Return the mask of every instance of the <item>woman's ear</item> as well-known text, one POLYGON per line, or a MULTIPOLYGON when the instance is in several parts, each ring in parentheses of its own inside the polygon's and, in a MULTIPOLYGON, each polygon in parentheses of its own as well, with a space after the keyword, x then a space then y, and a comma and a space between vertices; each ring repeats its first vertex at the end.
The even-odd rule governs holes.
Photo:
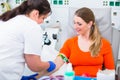
POLYGON ((93 24, 93 21, 90 21, 88 24, 88 25, 90 29, 93 24))
POLYGON ((38 10, 34 10, 32 11, 32 15, 34 18, 38 18, 39 16, 39 11, 38 10))
POLYGON ((32 10, 30 14, 27 16, 33 20, 37 21, 38 20, 40 15, 39 16, 39 11, 37 10, 32 10))

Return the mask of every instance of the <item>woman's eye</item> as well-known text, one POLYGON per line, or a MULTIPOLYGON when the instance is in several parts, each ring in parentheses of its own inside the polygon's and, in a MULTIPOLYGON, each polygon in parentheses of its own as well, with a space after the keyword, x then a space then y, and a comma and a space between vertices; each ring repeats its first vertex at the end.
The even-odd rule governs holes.
POLYGON ((77 23, 80 27, 82 24, 78 22, 77 23))

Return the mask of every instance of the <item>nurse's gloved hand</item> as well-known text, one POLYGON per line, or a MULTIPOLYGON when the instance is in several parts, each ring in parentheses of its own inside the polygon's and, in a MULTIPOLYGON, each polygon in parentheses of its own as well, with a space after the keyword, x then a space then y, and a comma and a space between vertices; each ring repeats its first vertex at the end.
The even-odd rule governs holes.
POLYGON ((21 80, 37 80, 35 77, 39 74, 37 73, 29 76, 22 76, 21 80))

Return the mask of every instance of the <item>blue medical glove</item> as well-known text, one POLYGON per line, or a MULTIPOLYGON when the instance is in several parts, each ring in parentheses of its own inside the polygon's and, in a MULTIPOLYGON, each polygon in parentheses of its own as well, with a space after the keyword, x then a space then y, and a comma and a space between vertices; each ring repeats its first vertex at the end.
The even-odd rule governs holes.
POLYGON ((39 74, 37 73, 29 76, 22 76, 21 80, 37 80, 35 77, 39 74))
POLYGON ((56 67, 55 63, 52 61, 48 61, 50 65, 48 69, 46 70, 49 72, 53 71, 56 67))

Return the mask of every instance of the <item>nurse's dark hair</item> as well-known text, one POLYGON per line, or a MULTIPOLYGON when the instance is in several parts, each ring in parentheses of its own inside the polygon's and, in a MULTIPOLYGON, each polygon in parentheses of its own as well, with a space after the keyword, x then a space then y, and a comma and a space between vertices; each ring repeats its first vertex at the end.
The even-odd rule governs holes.
POLYGON ((33 10, 38 10, 40 15, 42 15, 47 14, 51 12, 50 4, 49 4, 48 0, 27 0, 22 3, 22 4, 15 8, 6 12, 1 15, 0 16, 0 20, 5 21, 6 21, 18 15, 27 14, 28 14, 33 10))
POLYGON ((94 14, 91 9, 87 8, 88 7, 84 7, 79 9, 75 12, 75 15, 81 18, 87 23, 91 22, 92 20, 92 26, 91 26, 89 38, 92 43, 89 49, 91 53, 91 56, 97 56, 99 53, 101 46, 101 35, 99 30, 95 22, 95 18, 94 14))

